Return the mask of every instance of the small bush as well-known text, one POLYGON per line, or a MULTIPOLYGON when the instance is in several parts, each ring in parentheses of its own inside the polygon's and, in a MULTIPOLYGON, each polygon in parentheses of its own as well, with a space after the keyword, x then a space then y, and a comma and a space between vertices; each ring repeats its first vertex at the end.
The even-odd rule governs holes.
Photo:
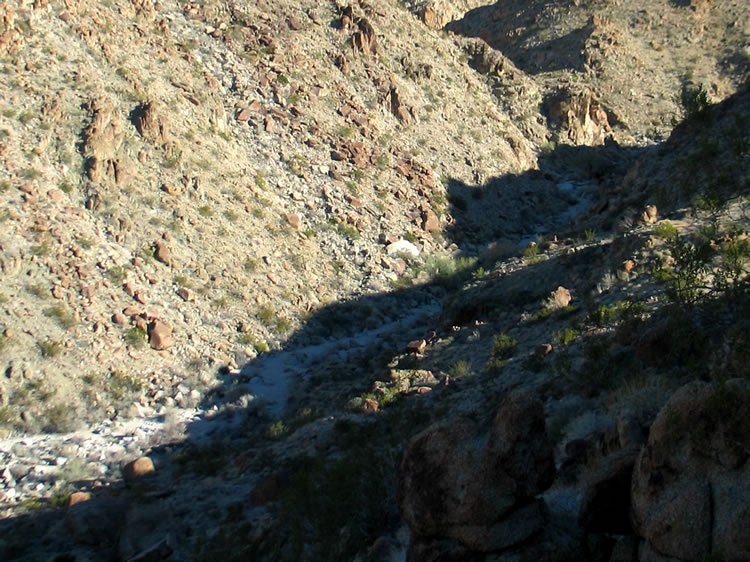
POLYGON ((62 352, 63 346, 60 342, 58 342, 51 340, 45 340, 37 343, 41 354, 43 358, 51 358, 56 356, 62 352))
POLYGON ((59 305, 44 309, 43 314, 44 316, 55 320, 62 329, 69 329, 75 325, 75 321, 73 315, 63 307, 59 305))
POLYGON ((105 275, 110 282, 117 284, 123 283, 127 276, 127 272, 125 268, 121 266, 115 266, 109 268, 105 271, 105 275))
POLYGON ((471 362, 466 360, 458 360, 454 365, 449 368, 447 372, 451 377, 456 378, 463 378, 471 376, 474 374, 471 362))
POLYGON ((38 245, 35 245, 31 247, 32 254, 39 257, 45 257, 50 254, 51 250, 47 242, 43 242, 38 245))
POLYGON ((135 326, 128 329, 125 335, 125 340, 127 344, 136 349, 142 349, 146 344, 147 333, 140 327, 135 326))
POLYGON ((554 334, 553 339, 560 345, 564 346, 569 344, 577 338, 578 334, 573 328, 566 328, 554 334))
POLYGON ((683 107, 688 117, 701 117, 705 116, 707 108, 711 105, 707 90, 702 83, 697 85, 686 85, 683 89, 681 99, 683 107))
POLYGON ((262 322, 268 326, 272 322, 276 315, 274 309, 269 305, 263 305, 258 312, 257 316, 262 322))
POLYGON ((678 236, 679 232, 677 228, 673 226, 670 221, 666 220, 654 226, 652 233, 656 236, 664 240, 670 240, 678 236))
POLYGON ((513 353, 519 342, 504 332, 495 335, 493 339, 493 347, 490 355, 495 359, 499 359, 501 360, 510 357, 513 353))
POLYGON ((357 240, 361 237, 360 233, 356 227, 343 222, 338 224, 337 230, 346 238, 351 241, 357 240))
POLYGON ((106 389, 114 398, 121 399, 133 392, 138 392, 144 388, 144 382, 135 376, 119 370, 114 370, 111 373, 106 383, 106 389))
POLYGON ((35 284, 33 285, 27 285, 25 288, 26 292, 38 298, 43 299, 47 299, 51 297, 49 287, 42 284, 35 284))

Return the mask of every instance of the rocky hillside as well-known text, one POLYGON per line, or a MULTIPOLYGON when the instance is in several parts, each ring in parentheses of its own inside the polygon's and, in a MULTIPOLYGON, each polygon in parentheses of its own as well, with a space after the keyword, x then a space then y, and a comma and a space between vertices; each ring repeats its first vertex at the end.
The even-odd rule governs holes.
POLYGON ((566 560, 745 559, 750 553, 742 504, 728 499, 744 484, 749 428, 739 414, 747 377, 748 192, 750 188, 750 17, 742 1, 448 2, 303 2, 14 0, 0 6, 0 410, 0 559, 17 560, 402 560, 566 560))

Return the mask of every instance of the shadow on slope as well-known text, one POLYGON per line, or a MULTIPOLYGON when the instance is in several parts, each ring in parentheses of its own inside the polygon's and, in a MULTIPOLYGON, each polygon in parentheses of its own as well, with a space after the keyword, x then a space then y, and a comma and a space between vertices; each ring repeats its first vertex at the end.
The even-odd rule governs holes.
MULTIPOLYGON (((451 22, 446 26, 446 30, 467 37, 481 38, 489 45, 511 59, 518 68, 530 74, 563 70, 574 70, 580 72, 585 70, 582 55, 584 44, 591 32, 587 24, 555 38, 549 38, 550 32, 544 29, 545 23, 553 13, 563 9, 559 2, 548 0, 532 0, 526 1, 498 2, 494 4, 478 7, 466 13, 462 19, 451 22)), ((565 6, 568 17, 573 7, 565 6)))
MULTIPOLYGON (((581 231, 581 224, 567 225, 587 202, 615 183, 637 151, 612 145, 604 147, 561 147, 540 158, 540 168, 515 176, 496 177, 482 185, 471 186, 454 179, 447 183, 453 223, 443 234, 456 244, 451 260, 478 258, 468 266, 449 273, 427 267, 431 255, 412 259, 411 267, 426 274, 415 278, 415 285, 386 293, 370 294, 322 307, 276 351, 262 355, 235 372, 222 372, 220 385, 200 405, 205 413, 185 426, 184 440, 156 447, 150 453, 159 468, 156 477, 142 486, 116 484, 94 489, 98 494, 119 493, 147 512, 155 504, 189 514, 188 504, 198 505, 213 516, 217 536, 204 537, 205 523, 193 520, 165 521, 164 535, 172 533, 185 545, 200 544, 203 559, 246 559, 251 543, 255 559, 276 559, 281 542, 291 545, 286 559, 330 560, 351 559, 352 555, 399 524, 394 483, 402 444, 411 434, 450 411, 426 406, 432 399, 417 395, 406 397, 375 415, 341 413, 349 399, 371 390, 374 380, 387 378, 394 359, 398 365, 410 340, 431 339, 460 325, 491 317, 499 310, 519 312, 541 301, 561 283, 583 294, 594 281, 586 276, 592 263, 603 258, 604 250, 596 246, 565 256, 504 269, 497 273, 478 275, 467 289, 460 289, 479 265, 490 271, 499 260, 522 254, 525 238, 581 231), (245 500, 261 474, 289 481, 293 502, 280 493, 282 527, 273 526, 266 539, 243 527, 248 518, 263 517, 267 509, 245 500), (498 251, 497 241, 506 241, 498 251)), ((88 549, 99 560, 111 559, 113 546, 100 536, 85 548, 67 535, 60 517, 42 541, 28 542, 28 534, 14 534, 13 529, 38 529, 50 512, 43 510, 0 522, 0 534, 14 538, 0 547, 3 559, 38 558, 54 547, 64 561, 77 559, 73 552, 88 549)))

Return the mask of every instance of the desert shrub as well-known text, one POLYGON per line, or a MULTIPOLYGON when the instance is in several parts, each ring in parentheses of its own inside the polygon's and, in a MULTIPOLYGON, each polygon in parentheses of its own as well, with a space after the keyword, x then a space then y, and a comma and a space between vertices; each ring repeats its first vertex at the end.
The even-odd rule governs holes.
POLYGON ((681 98, 682 105, 688 117, 704 117, 707 109, 710 105, 710 102, 707 90, 703 84, 687 85, 683 88, 681 98))

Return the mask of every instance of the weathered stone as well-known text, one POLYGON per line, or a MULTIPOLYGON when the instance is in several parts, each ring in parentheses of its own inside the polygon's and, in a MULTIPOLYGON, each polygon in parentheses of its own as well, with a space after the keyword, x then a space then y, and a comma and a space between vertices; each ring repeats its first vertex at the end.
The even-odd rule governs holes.
POLYGON ((144 456, 130 462, 123 466, 122 470, 123 478, 126 480, 133 480, 155 472, 155 468, 152 459, 146 456, 144 456))
POLYGON ((428 209, 422 212, 422 229, 427 232, 439 232, 441 229, 440 225, 440 221, 436 214, 432 211, 428 209))
POLYGON ((163 145, 170 142, 171 138, 168 129, 167 121, 161 116, 154 103, 149 102, 141 105, 135 110, 135 116, 134 121, 136 128, 142 137, 158 145, 163 145))
POLYGON ((584 145, 593 146, 603 144, 605 138, 612 132, 606 112, 595 98, 591 90, 587 88, 577 92, 572 90, 568 87, 563 87, 546 101, 551 120, 561 129, 561 136, 576 145, 584 145))
POLYGON ((173 258, 171 250, 169 246, 165 241, 161 240, 157 240, 154 245, 154 257, 159 261, 163 263, 168 266, 173 266, 173 258))
POLYGON ((114 105, 110 99, 99 97, 92 100, 89 104, 89 108, 94 115, 91 122, 84 132, 83 153, 88 160, 88 173, 90 181, 97 183, 116 179, 116 167, 122 164, 122 160, 119 156, 119 150, 123 142, 125 133, 122 128, 120 119, 116 116, 114 105))
POLYGON ((511 513, 492 525, 468 525, 459 527, 451 531, 450 536, 458 540, 473 550, 481 552, 488 552, 501 550, 522 542, 542 530, 546 522, 546 507, 543 500, 536 499, 523 506, 515 508, 511 513))
POLYGON ((407 268, 407 264, 405 260, 399 258, 390 263, 391 267, 396 274, 400 276, 405 272, 407 268))
POLYGON ((68 508, 69 508, 79 503, 84 502, 89 500, 93 497, 91 493, 87 492, 73 492, 68 499, 68 508))
POLYGON ((155 319, 148 325, 149 343, 152 348, 156 350, 163 350, 167 349, 173 345, 172 329, 170 325, 163 321, 158 319, 155 319))
POLYGON ((115 324, 122 325, 126 325, 128 322, 127 316, 121 313, 116 313, 112 315, 112 320, 115 324))
POLYGON ((401 464, 399 497, 402 516, 416 536, 453 538, 475 549, 489 551, 509 546, 525 539, 540 529, 544 522, 543 507, 530 499, 550 485, 554 476, 552 449, 545 432, 543 407, 540 401, 525 393, 514 393, 503 400, 486 436, 479 435, 475 422, 462 418, 443 421, 433 425, 409 441, 401 464))
POLYGON ((288 213, 285 217, 287 222, 290 226, 296 230, 299 230, 301 223, 301 216, 297 213, 288 213))
POLYGON ((164 183, 162 186, 162 190, 171 195, 179 195, 181 191, 181 189, 178 184, 164 183))
POLYGON ((419 256, 420 252, 418 248, 412 243, 406 240, 401 239, 386 246, 386 251, 389 256, 397 255, 402 253, 415 258, 419 256))
POLYGON ((188 289, 184 287, 180 287, 177 292, 178 295, 186 302, 193 302, 195 299, 194 294, 188 289))
POLYGON ((423 353, 427 346, 427 341, 423 340, 416 340, 412 341, 407 344, 407 350, 411 352, 419 353, 423 353))
POLYGON ((691 383, 678 390, 660 412, 650 430, 648 441, 636 461, 632 484, 633 523, 638 534, 646 540, 649 546, 663 555, 686 560, 701 560, 715 552, 721 552, 724 560, 750 559, 750 512, 743 493, 737 491, 750 488, 750 471, 747 461, 750 456, 747 445, 750 441, 750 421, 744 413, 745 404, 750 403, 750 382, 745 380, 730 380, 723 384, 691 383))
POLYGON ((564 308, 569 305, 572 299, 570 291, 564 287, 560 286, 550 294, 549 302, 550 308, 555 309, 560 309, 564 308))

